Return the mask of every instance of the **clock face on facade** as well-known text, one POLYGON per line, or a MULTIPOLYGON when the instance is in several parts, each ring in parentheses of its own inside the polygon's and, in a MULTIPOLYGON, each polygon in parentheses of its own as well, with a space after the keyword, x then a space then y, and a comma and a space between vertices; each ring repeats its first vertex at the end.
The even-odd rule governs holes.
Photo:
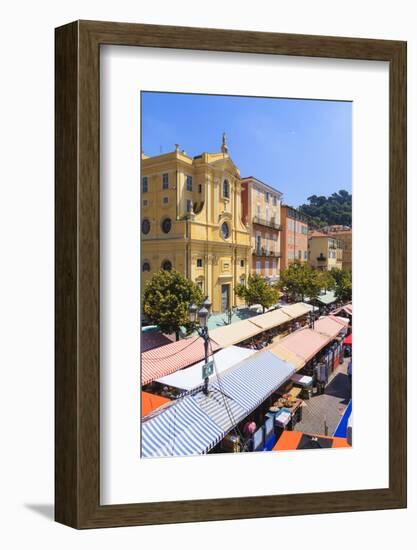
POLYGON ((224 239, 230 238, 229 237, 229 227, 227 223, 226 222, 222 222, 224 223, 221 226, 221 234, 224 239))
POLYGON ((165 218, 162 223, 162 229, 164 233, 169 233, 171 229, 172 223, 170 218, 165 218))

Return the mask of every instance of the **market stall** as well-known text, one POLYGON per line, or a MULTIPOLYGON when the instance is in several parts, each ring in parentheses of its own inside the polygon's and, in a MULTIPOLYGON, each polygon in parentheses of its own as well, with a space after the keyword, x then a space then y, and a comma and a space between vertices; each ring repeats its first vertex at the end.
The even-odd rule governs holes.
MULTIPOLYGON (((203 359, 205 355, 204 348, 204 340, 197 336, 187 338, 153 349, 146 351, 141 354, 141 381, 143 386, 157 379, 189 366, 203 359)), ((211 342, 211 352, 217 351, 221 346, 214 342, 211 342)))
MULTIPOLYGON (((185 391, 191 391, 205 383, 202 377, 202 368, 206 361, 203 360, 187 368, 157 379, 156 382, 185 391)), ((214 380, 216 376, 224 372, 241 361, 253 355, 257 351, 237 346, 231 346, 220 350, 213 354, 212 359, 214 362, 214 372, 209 378, 210 382, 214 380)))
POLYGON ((309 328, 304 328, 291 334, 269 349, 270 352, 285 360, 292 356, 296 361, 295 366, 298 371, 302 368, 333 339, 332 338, 309 328))
POLYGON ((142 458, 177 456, 183 456, 205 454, 219 442, 224 436, 224 430, 210 418, 208 414, 202 410, 196 401, 191 397, 177 400, 157 414, 152 415, 142 422, 142 458))
POLYGON ((223 348, 231 346, 260 334, 264 330, 248 319, 234 323, 208 331, 212 342, 216 344, 218 348, 222 347, 223 348))

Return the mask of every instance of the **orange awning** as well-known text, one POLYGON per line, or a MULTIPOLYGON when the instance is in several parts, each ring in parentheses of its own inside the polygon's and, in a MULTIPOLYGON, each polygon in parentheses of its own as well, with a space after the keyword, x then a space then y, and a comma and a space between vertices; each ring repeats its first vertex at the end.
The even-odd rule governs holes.
POLYGON ((348 443, 346 438, 336 437, 332 437, 315 434, 303 434, 303 432, 295 431, 284 431, 276 444, 273 449, 273 451, 293 450, 297 450, 300 443, 303 435, 315 437, 322 439, 331 440, 331 448, 336 448, 351 447, 348 443))
POLYGON ((164 397, 157 395, 152 394, 148 392, 142 391, 141 394, 141 405, 142 417, 146 417, 149 413, 165 404, 166 403, 171 401, 164 397))

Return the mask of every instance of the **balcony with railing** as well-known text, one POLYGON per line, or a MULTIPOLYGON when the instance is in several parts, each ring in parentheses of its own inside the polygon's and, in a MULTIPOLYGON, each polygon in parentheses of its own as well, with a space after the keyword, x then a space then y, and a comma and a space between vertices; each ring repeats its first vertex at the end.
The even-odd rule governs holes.
POLYGON ((267 250, 263 247, 257 247, 253 250, 252 254, 255 256, 264 257, 281 258, 281 253, 267 250))
POLYGON ((274 218, 270 218, 269 220, 262 218, 258 216, 254 216, 252 220, 254 224, 261 225, 265 227, 272 228, 272 229, 281 230, 281 224, 277 223, 274 218))

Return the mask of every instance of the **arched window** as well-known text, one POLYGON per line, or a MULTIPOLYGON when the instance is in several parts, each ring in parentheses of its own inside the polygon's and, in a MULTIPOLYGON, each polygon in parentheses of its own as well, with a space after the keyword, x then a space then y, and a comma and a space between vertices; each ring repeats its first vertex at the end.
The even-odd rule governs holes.
POLYGON ((166 218, 162 221, 161 228, 162 226, 162 231, 167 234, 168 233, 170 232, 172 225, 171 219, 170 218, 166 218))
POLYGON ((142 222, 142 233, 146 235, 150 232, 150 222, 148 219, 144 219, 142 222))
POLYGON ((145 272, 150 272, 150 263, 146 261, 145 261, 142 266, 142 271, 145 272))
POLYGON ((230 196, 230 187, 229 183, 227 179, 226 178, 223 182, 223 197, 225 198, 229 198, 230 196))
POLYGON ((165 260, 162 264, 162 269, 168 271, 170 271, 172 268, 172 264, 169 260, 165 260))

